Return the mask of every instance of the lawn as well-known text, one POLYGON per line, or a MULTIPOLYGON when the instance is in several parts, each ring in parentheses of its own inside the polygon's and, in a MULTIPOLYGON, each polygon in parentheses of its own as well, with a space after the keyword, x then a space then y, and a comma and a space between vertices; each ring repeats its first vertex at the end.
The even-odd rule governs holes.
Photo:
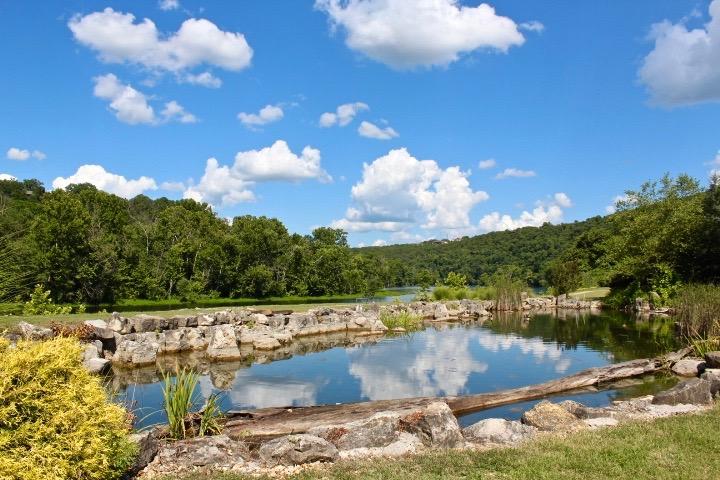
MULTIPOLYGON (((434 453, 394 460, 343 462, 318 470, 310 470, 291 478, 299 480, 312 479, 414 479, 575 479, 579 480, 622 479, 651 479, 720 478, 720 459, 718 443, 720 428, 720 406, 707 413, 669 418, 649 422, 633 422, 614 428, 576 434, 563 438, 548 438, 527 443, 519 447, 478 452, 459 451, 434 453)), ((249 477, 233 475, 194 475, 185 477, 168 477, 162 480, 244 480, 249 477)))
POLYGON ((592 300, 601 299, 605 297, 610 293, 610 289, 606 287, 596 287, 592 288, 579 290, 569 294, 568 296, 575 299, 584 300, 592 300))

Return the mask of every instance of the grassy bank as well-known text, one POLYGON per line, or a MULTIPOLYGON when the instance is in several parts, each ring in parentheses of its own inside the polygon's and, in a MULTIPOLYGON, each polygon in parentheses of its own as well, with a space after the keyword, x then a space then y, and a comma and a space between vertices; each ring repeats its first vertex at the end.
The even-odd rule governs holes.
MULTIPOLYGON (((621 479, 650 479, 717 478, 720 471, 720 458, 717 454, 717 433, 720 429, 720 406, 705 414, 680 416, 648 422, 629 423, 615 428, 576 434, 563 438, 549 438, 528 443, 516 448, 500 449, 482 452, 445 452, 428 454, 397 460, 342 462, 321 471, 309 471, 291 478, 302 480, 319 478, 328 479, 432 479, 453 478, 476 479, 572 479, 585 480, 614 478, 621 479)), ((232 475, 194 475, 185 477, 174 476, 171 480, 241 480, 247 477, 232 475)))

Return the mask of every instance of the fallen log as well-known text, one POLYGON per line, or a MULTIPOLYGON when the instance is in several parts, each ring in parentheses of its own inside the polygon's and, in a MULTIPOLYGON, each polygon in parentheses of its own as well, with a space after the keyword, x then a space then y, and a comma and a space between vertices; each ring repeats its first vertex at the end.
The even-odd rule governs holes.
POLYGON ((536 399, 560 393, 587 391, 596 391, 617 381, 654 373, 669 368, 672 364, 688 354, 688 349, 652 359, 641 359, 600 367, 588 369, 566 377, 539 384, 489 393, 455 397, 425 397, 404 399, 372 401, 346 404, 302 407, 266 408, 249 411, 229 412, 224 431, 230 436, 252 441, 305 432, 314 427, 325 427, 368 418, 379 412, 390 411, 405 415, 436 401, 445 401, 456 416, 512 403, 536 399))

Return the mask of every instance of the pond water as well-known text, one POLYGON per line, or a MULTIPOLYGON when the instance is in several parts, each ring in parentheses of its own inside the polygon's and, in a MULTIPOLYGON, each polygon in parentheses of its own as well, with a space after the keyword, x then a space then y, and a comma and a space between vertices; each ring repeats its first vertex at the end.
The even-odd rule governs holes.
MULTIPOLYGON (((387 336, 377 340, 340 335, 307 338, 285 351, 280 351, 238 362, 212 363, 192 357, 165 358, 161 370, 172 371, 179 366, 188 365, 200 372, 198 399, 199 404, 213 392, 221 392, 222 408, 232 410, 280 406, 299 406, 425 396, 452 396, 487 392, 539 383, 571 374, 585 369, 633 359, 655 356, 677 347, 671 321, 662 319, 645 320, 618 313, 599 313, 564 311, 557 314, 538 314, 525 319, 520 315, 508 315, 481 322, 434 325, 420 331, 400 336, 387 336)), ((136 412, 137 427, 164 421, 159 369, 154 368, 116 372, 110 382, 118 398, 136 412)), ((619 397, 647 394, 667 387, 674 379, 663 377, 647 377, 612 390, 559 397, 575 399, 589 405, 599 406, 619 397)), ((493 417, 516 418, 534 402, 505 406, 462 417, 461 423, 467 425, 482 418, 493 417)))

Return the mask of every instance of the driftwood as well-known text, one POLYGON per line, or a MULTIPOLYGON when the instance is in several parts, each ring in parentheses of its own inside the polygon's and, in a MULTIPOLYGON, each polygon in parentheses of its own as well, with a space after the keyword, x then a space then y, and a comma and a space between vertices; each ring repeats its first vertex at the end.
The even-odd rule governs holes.
POLYGON ((666 369, 673 363, 681 359, 690 352, 686 349, 657 358, 634 360, 602 367, 588 369, 572 375, 540 384, 488 393, 456 397, 430 397, 362 402, 346 404, 304 407, 268 408, 247 411, 229 412, 224 432, 232 437, 257 440, 292 434, 302 433, 314 427, 337 425, 367 418, 381 411, 392 411, 402 415, 408 414, 433 402, 445 401, 449 406, 455 415, 462 415, 512 403, 542 398, 553 394, 583 391, 594 391, 611 386, 612 382, 654 373, 666 369))

